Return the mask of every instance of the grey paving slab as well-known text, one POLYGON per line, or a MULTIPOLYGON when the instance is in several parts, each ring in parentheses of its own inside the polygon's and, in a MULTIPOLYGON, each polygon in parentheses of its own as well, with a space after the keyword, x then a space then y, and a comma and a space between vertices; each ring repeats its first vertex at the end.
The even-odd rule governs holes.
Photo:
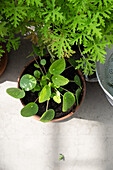
POLYGON ((68 120, 56 123, 48 123, 44 124, 31 118, 24 118, 20 115, 20 111, 22 107, 20 101, 12 98, 6 94, 6 90, 8 87, 17 86, 17 80, 18 76, 22 69, 24 65, 30 59, 26 59, 26 55, 28 55, 32 50, 31 43, 27 40, 22 40, 21 47, 16 51, 11 51, 7 68, 2 77, 0 77, 0 170, 113 170, 113 108, 108 102, 105 96, 98 83, 87 83, 87 91, 85 100, 83 104, 79 110, 70 118, 68 120), (59 161, 59 154, 61 153, 65 156, 65 161, 59 161))

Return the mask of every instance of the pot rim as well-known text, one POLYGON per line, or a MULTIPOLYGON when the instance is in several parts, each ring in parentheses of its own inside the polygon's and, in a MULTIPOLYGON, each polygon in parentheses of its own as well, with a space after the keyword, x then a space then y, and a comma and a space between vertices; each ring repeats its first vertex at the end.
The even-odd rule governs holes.
MULTIPOLYGON (((74 114, 79 108, 83 102, 85 98, 86 90, 86 85, 84 77, 81 71, 79 70, 77 70, 78 73, 81 78, 83 85, 82 91, 83 93, 82 98, 79 105, 75 107, 77 108, 74 109, 74 111, 72 111, 68 114, 60 118, 54 119, 48 122, 54 122, 61 121, 68 118, 74 114)), ((33 62, 34 62, 35 59, 33 59, 26 64, 21 72, 17 81, 17 86, 19 89, 19 85, 20 79, 22 76, 22 75, 26 68, 27 67, 33 62)), ((38 115, 33 115, 32 117, 37 120, 41 119, 40 118, 38 115)), ((22 101, 22 99, 20 99, 21 102, 24 107, 25 105, 22 101)), ((49 55, 45 55, 46 57, 49 55)), ((36 59, 38 58, 37 56, 36 59)))

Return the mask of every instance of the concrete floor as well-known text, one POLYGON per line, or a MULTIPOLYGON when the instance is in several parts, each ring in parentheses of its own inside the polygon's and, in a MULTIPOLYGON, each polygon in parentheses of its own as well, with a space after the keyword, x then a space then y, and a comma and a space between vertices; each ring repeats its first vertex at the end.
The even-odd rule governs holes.
POLYGON ((87 91, 85 100, 80 109, 70 118, 68 120, 57 123, 48 123, 44 124, 31 118, 25 118, 20 115, 20 111, 22 106, 19 100, 14 99, 6 94, 6 89, 9 87, 17 87, 17 79, 25 63, 32 58, 26 59, 25 57, 32 51, 31 44, 28 40, 24 40, 18 51, 12 51, 9 56, 9 60, 7 68, 3 75, 0 78, 0 170, 113 170, 113 108, 108 102, 105 96, 98 83, 87 83, 87 91), (59 155, 60 153, 64 155, 65 159, 63 162, 63 160, 59 161, 59 155))

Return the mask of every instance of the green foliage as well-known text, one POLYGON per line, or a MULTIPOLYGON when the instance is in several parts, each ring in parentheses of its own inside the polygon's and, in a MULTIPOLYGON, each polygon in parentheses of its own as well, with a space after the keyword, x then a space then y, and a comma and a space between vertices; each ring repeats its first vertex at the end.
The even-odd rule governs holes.
POLYGON ((41 72, 39 70, 35 70, 34 72, 34 76, 37 78, 40 78, 41 72))
POLYGON ((76 94, 77 106, 79 105, 79 99, 81 92, 81 88, 78 88, 76 91, 75 96, 76 94))
POLYGON ((34 76, 33 78, 33 76, 29 74, 26 74, 22 76, 20 82, 20 86, 23 90, 28 91, 32 90, 35 86, 36 86, 37 82, 35 78, 34 76))
POLYGON ((37 84, 34 88, 33 90, 32 88, 32 92, 39 91, 41 90, 41 88, 39 84, 37 84))
POLYGON ((24 97, 25 95, 25 94, 24 90, 22 90, 18 88, 8 88, 6 91, 9 95, 15 98, 20 99, 24 97))
POLYGON ((41 65, 45 65, 46 64, 46 60, 44 59, 43 58, 40 62, 41 65))
MULTIPOLYGON (((55 111, 52 109, 48 109, 49 107, 49 101, 52 100, 58 104, 63 104, 62 111, 65 112, 72 107, 75 102, 76 102, 75 97, 76 96, 78 103, 79 97, 78 92, 77 95, 62 87, 62 86, 66 87, 67 84, 75 81, 71 80, 70 80, 59 74, 63 72, 63 71, 67 71, 65 70, 66 62, 65 64, 65 59, 58 59, 51 64, 47 71, 44 65, 38 64, 39 60, 41 61, 41 59, 40 57, 37 61, 35 57, 35 60, 37 64, 34 64, 34 73, 33 71, 34 76, 29 74, 23 74, 20 80, 20 88, 13 88, 7 89, 7 93, 13 97, 18 98, 22 98, 25 96, 25 92, 27 94, 29 93, 26 91, 31 91, 30 93, 32 96, 34 92, 36 96, 37 94, 37 99, 36 97, 35 101, 28 103, 21 111, 21 115, 25 117, 32 116, 38 113, 38 104, 42 103, 47 102, 46 110, 42 115, 40 119, 40 121, 45 122, 47 122, 53 119, 55 115, 55 111), (62 64, 63 62, 63 68, 59 67, 58 64, 58 62, 60 66, 59 60, 62 64), (52 73, 48 72, 51 71, 52 73), (38 68, 36 67, 39 66, 38 68), (32 110, 33 108, 33 112, 32 110)), ((76 75, 74 79, 74 77, 73 75, 73 79, 77 80, 75 82, 82 90, 80 79, 78 75, 76 75)))
POLYGON ((49 72, 54 75, 57 75, 62 73, 65 69, 66 63, 65 64, 65 59, 59 59, 54 62, 52 64, 49 69, 49 72))
POLYGON ((79 99, 82 89, 80 77, 77 75, 74 76, 74 81, 78 86, 79 87, 76 91, 75 94, 77 102, 77 107, 79 104, 79 99))
POLYGON ((21 115, 25 117, 29 117, 35 115, 38 111, 38 107, 36 103, 32 102, 28 103, 21 111, 21 115))
MULTIPOLYGON (((34 43, 35 45, 36 44, 38 40, 37 37, 32 37, 32 35, 29 37, 33 39, 32 40, 34 44, 31 46, 33 46, 34 53, 38 56, 43 56, 47 53, 46 52, 44 48, 46 48, 42 46, 42 47, 35 46, 34 43)), ((34 36, 36 36, 35 33, 34 36)), ((42 59, 42 61, 43 61, 43 60, 42 59)), ((45 62, 45 64, 46 64, 46 63, 45 62)))
POLYGON ((51 94, 51 87, 47 85, 45 85, 41 91, 39 98, 39 103, 42 103, 46 101, 50 98, 51 94))
MULTIPOLYGON (((80 45, 82 44, 84 48, 82 54, 87 54, 88 58, 82 57, 77 61, 78 65, 74 67, 77 69, 82 69, 84 74, 86 73, 88 74, 92 74, 95 70, 95 64, 96 60, 101 62, 102 63, 106 62, 105 61, 105 53, 106 55, 105 48, 107 44, 110 47, 113 42, 113 0, 101 1, 103 0, 97 0, 94 2, 93 0, 89 2, 88 0, 84 1, 85 0, 68 0, 66 4, 64 1, 61 1, 56 3, 62 5, 61 12, 63 12, 63 14, 65 19, 66 20, 61 23, 59 23, 56 19, 56 23, 53 23, 53 28, 52 26, 51 32, 49 29, 47 36, 45 35, 45 40, 46 44, 48 41, 48 44, 49 50, 54 51, 55 55, 60 58, 65 56, 69 57, 74 52, 70 49, 73 44, 80 45), (65 5, 62 4, 64 3, 65 5)), ((46 29, 45 34, 46 34, 47 29, 43 28, 42 32, 46 29)))
POLYGON ((13 27, 17 27, 19 25, 20 21, 24 20, 24 16, 25 18, 27 14, 26 12, 28 7, 27 7, 23 5, 18 3, 18 1, 15 1, 13 0, 12 3, 9 1, 5 2, 5 4, 8 8, 4 8, 6 7, 4 6, 3 11, 3 14, 9 19, 10 23, 11 23, 15 26, 13 27))
POLYGON ((84 58, 79 58, 81 59, 76 61, 78 64, 78 66, 76 66, 76 69, 82 69, 84 74, 91 75, 95 72, 95 65, 94 60, 89 57, 90 58, 86 58, 82 57, 84 58))
POLYGON ((2 47, 2 45, 0 45, 0 62, 3 55, 4 52, 5 54, 5 52, 2 47))
POLYGON ((34 65, 36 68, 40 68, 38 64, 35 63, 34 65))
POLYGON ((79 76, 77 75, 75 75, 74 80, 77 85, 81 88, 81 81, 79 76))
POLYGON ((107 44, 110 47, 113 42, 113 0, 52 0, 7 0, 1 0, 0 9, 0 41, 4 41, 7 42, 7 48, 9 52, 12 47, 16 50, 19 45, 19 36, 14 35, 20 33, 23 35, 27 34, 27 38, 31 39, 34 45, 36 45, 36 50, 34 49, 35 53, 39 56, 44 56, 44 50, 46 44, 51 54, 54 60, 53 54, 59 58, 70 57, 74 52, 71 47, 75 44, 78 45, 83 45, 82 57, 77 61, 78 65, 74 68, 78 69, 82 69, 84 74, 92 74, 95 70, 95 60, 99 61, 104 64, 105 60, 105 48, 107 44), (87 58, 83 57, 84 54, 87 54, 87 58), (83 67, 85 63, 86 67, 83 67), (34 29, 30 28, 33 26, 34 29))
POLYGON ((45 123, 52 120, 54 118, 55 114, 54 110, 52 109, 50 109, 45 112, 43 114, 40 119, 40 121, 44 122, 45 123))
POLYGON ((20 44, 20 40, 19 42, 20 38, 19 37, 15 38, 13 34, 11 35, 10 33, 10 36, 8 40, 6 45, 7 49, 7 50, 9 53, 12 47, 13 47, 14 50, 17 50, 20 44))
POLYGON ((68 59, 70 60, 68 60, 73 67, 76 67, 77 65, 77 61, 75 59, 71 58, 68 59))
POLYGON ((53 99, 56 103, 60 104, 61 103, 61 99, 60 92, 57 90, 55 96, 54 94, 53 99))
MULTIPOLYGON (((0 22, 0 33, 1 37, 5 37, 3 36, 7 35, 7 27, 4 26, 6 26, 6 22, 4 21, 2 22, 0 22)), ((0 21, 2 19, 1 15, 0 17, 0 21)))
POLYGON ((60 154, 59 155, 59 160, 64 160, 64 155, 60 154))
POLYGON ((59 86, 63 86, 69 83, 69 80, 63 76, 59 75, 56 75, 52 76, 52 81, 55 85, 59 86))
POLYGON ((72 107, 75 102, 75 95, 74 97, 73 93, 69 92, 66 92, 63 97, 63 109, 62 107, 63 112, 66 112, 68 109, 72 107))

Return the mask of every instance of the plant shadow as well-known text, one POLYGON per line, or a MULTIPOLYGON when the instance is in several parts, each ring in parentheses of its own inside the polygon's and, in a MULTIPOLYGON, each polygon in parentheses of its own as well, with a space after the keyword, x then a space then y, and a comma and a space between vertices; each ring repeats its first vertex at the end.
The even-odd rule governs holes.
POLYGON ((113 110, 112 110, 113 108, 107 100, 105 94, 101 88, 98 83, 90 83, 86 82, 86 95, 84 101, 78 110, 70 117, 65 120, 61 121, 60 121, 57 123, 69 121, 72 119, 82 119, 94 121, 97 121, 105 123, 109 122, 109 121, 113 116, 113 110))

